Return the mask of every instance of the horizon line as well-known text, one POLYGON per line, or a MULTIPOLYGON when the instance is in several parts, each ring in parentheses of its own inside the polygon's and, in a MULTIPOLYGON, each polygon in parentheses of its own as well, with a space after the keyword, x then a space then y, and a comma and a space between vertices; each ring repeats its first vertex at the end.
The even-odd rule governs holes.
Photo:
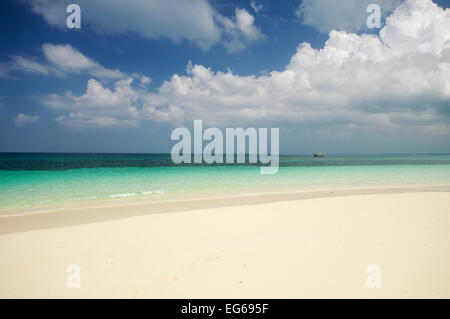
MULTIPOLYGON (((84 154, 100 154, 111 155, 118 154, 149 155, 171 155, 170 151, 169 153, 154 152, 54 152, 30 151, 0 151, 0 154, 84 154)), ((326 153, 321 152, 322 154, 330 156, 343 155, 450 155, 450 152, 416 152, 380 153, 326 153)), ((314 152, 310 152, 306 153, 280 153, 279 156, 301 156, 314 155, 314 152)), ((251 154, 247 153, 243 154, 239 154, 233 153, 233 155, 260 155, 258 154, 251 154)), ((219 155, 226 156, 228 153, 217 154, 219 155)), ((191 155, 195 155, 198 153, 191 153, 191 155)), ((202 152, 197 154, 203 154, 202 152)))

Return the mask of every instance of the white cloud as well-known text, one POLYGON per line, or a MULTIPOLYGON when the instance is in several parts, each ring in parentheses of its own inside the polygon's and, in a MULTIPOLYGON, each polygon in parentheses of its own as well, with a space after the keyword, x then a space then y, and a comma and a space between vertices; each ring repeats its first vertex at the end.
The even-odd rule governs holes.
POLYGON ((51 94, 41 99, 41 104, 56 110, 67 110, 71 112, 67 115, 58 116, 57 121, 61 123, 76 126, 94 125, 97 126, 125 126, 136 125, 138 121, 137 109, 135 105, 138 99, 139 92, 131 87, 133 81, 132 77, 116 82, 113 90, 103 87, 104 86, 93 78, 88 81, 86 93, 80 96, 74 96, 70 91, 63 95, 51 94))
POLYGON ((151 78, 147 76, 141 74, 135 73, 134 72, 131 76, 139 81, 139 86, 142 88, 146 88, 151 82, 151 78))
POLYGON ((236 9, 236 25, 245 38, 249 40, 254 41, 258 40, 262 38, 262 34, 260 30, 254 25, 254 21, 255 21, 254 17, 244 9, 236 9))
MULTIPOLYGON (((130 32, 135 33, 150 39, 167 38, 175 42, 186 40, 196 43, 201 49, 207 49, 222 42, 222 40, 227 41, 228 34, 220 23, 222 16, 212 8, 207 0, 168 0, 126 0, 79 0, 75 3, 81 6, 82 18, 82 27, 88 25, 96 31, 105 34, 122 34, 130 32)), ((60 1, 50 0, 33 0, 25 3, 36 13, 42 16, 48 24, 62 28, 66 28, 66 21, 67 15, 64 8, 72 1, 64 0, 60 1)))
POLYGON ((63 15, 66 11, 67 4, 63 1, 47 0, 34 0, 30 1, 26 0, 19 0, 31 7, 32 11, 44 17, 44 18, 50 25, 61 26, 65 26, 65 19, 63 15))
POLYGON ((39 74, 46 75, 50 74, 51 71, 49 66, 42 64, 38 62, 33 59, 15 55, 16 56, 12 56, 12 62, 11 69, 16 70, 33 73, 39 74))
POLYGON ((257 5, 259 4, 257 4, 253 1, 251 1, 250 4, 251 8, 256 12, 254 13, 258 13, 265 7, 261 4, 257 5))
POLYGON ((55 45, 47 43, 41 46, 45 57, 50 63, 64 72, 73 73, 77 73, 86 72, 91 75, 96 77, 103 78, 120 79, 126 76, 118 70, 114 70, 105 68, 95 61, 85 56, 80 52, 69 45, 55 45))
POLYGON ((134 125, 143 119, 169 122, 175 125, 190 123, 195 119, 203 119, 208 125, 226 126, 248 125, 255 126, 261 123, 287 123, 312 128, 319 132, 329 131, 341 135, 359 130, 383 133, 392 132, 420 132, 439 135, 450 134, 450 32, 450 10, 444 10, 429 0, 406 0, 391 16, 379 35, 360 35, 339 31, 332 31, 324 47, 319 50, 314 49, 307 43, 300 44, 285 70, 272 72, 257 76, 240 76, 230 72, 214 72, 205 66, 188 64, 187 75, 175 74, 154 93, 132 85, 133 81, 119 81, 111 91, 91 79, 86 93, 80 96, 69 94, 48 96, 43 103, 47 106, 69 111, 60 121, 64 123, 75 122, 79 125, 97 123, 99 117, 110 125, 134 125))
POLYGON ((368 4, 379 4, 383 16, 392 12, 403 0, 338 0, 303 0, 296 11, 296 15, 300 17, 305 25, 313 27, 321 32, 326 33, 332 30, 341 30, 349 32, 355 32, 363 30, 367 30, 366 20, 369 15, 366 11, 368 4))
POLYGON ((43 53, 47 60, 61 69, 65 71, 74 72, 78 72, 84 69, 90 69, 94 68, 98 65, 92 60, 73 48, 69 45, 55 45, 47 43, 42 46, 43 53))
POLYGON ((9 76, 11 71, 18 71, 37 74, 63 76, 67 74, 76 74, 85 73, 91 76, 103 79, 122 79, 128 76, 116 69, 109 69, 102 66, 97 62, 83 54, 68 44, 64 45, 57 45, 46 43, 42 47, 42 51, 47 63, 38 62, 36 58, 25 57, 16 55, 13 55, 9 63, 4 64, 4 71, 0 70, 0 77, 4 77, 9 76))
POLYGON ((18 127, 21 127, 34 122, 38 121, 41 118, 38 116, 29 115, 22 113, 21 113, 16 117, 15 121, 15 125, 18 127))
POLYGON ((254 17, 244 9, 237 8, 235 11, 235 17, 232 19, 222 16, 216 17, 223 27, 224 31, 224 46, 229 53, 240 51, 246 47, 246 43, 254 41, 258 41, 264 37, 260 30, 254 25, 254 17))

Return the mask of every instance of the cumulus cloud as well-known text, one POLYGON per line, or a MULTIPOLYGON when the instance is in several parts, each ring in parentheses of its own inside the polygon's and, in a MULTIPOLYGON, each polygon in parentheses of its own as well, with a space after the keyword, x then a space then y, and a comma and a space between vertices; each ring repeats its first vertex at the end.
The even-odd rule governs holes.
POLYGON ((38 116, 29 115, 22 113, 21 113, 16 117, 15 121, 15 125, 18 127, 21 127, 34 122, 38 121, 41 118, 38 116))
POLYGON ((150 92, 137 86, 130 80, 118 81, 111 90, 104 87, 94 80, 89 81, 86 93, 80 96, 70 94, 47 96, 43 104, 69 113, 58 119, 62 123, 126 125, 145 120, 170 122, 175 125, 190 123, 195 119, 201 119, 209 125, 224 126, 248 125, 255 126, 261 123, 289 123, 306 127, 314 127, 317 131, 332 130, 342 135, 357 130, 367 130, 381 132, 419 132, 438 135, 450 134, 450 32, 450 10, 444 10, 429 0, 406 0, 387 20, 386 25, 378 35, 349 33, 342 31, 332 31, 322 49, 313 49, 309 43, 301 43, 285 69, 256 76, 240 76, 230 72, 216 72, 202 65, 188 65, 186 75, 175 74, 155 92, 150 92), (103 116, 109 119, 102 123, 97 123, 103 116))
POLYGON ((393 11, 403 0, 338 0, 303 0, 296 11, 296 15, 301 18, 303 23, 316 29, 321 32, 326 33, 332 30, 340 30, 350 32, 355 32, 367 30, 366 20, 369 15, 366 11, 369 4, 376 4, 380 6, 382 15, 385 16, 393 11))
POLYGON ((217 20, 218 19, 222 25, 224 30, 225 37, 224 44, 225 49, 226 47, 227 52, 231 53, 245 49, 246 43, 254 41, 258 41, 264 37, 260 30, 254 25, 254 17, 246 10, 237 8, 235 11, 236 14, 233 20, 223 16, 218 16, 217 20))
MULTIPOLYGON (((214 10, 207 0, 170 0, 129 0, 125 1, 119 0, 78 0, 77 4, 81 6, 82 18, 82 25, 88 25, 96 31, 105 34, 122 34, 130 32, 135 33, 150 39, 167 38, 175 42, 186 40, 196 43, 201 49, 207 49, 222 42, 228 43, 229 33, 220 22, 224 17, 214 10)), ((62 28, 66 28, 66 18, 65 7, 72 1, 64 0, 34 0, 25 2, 32 11, 42 16, 48 24, 62 28)), ((251 29, 250 25, 246 26, 247 30, 251 29)), ((247 22, 249 17, 243 17, 247 22)))
POLYGON ((387 26, 381 30, 380 35, 356 34, 339 31, 332 31, 323 49, 315 50, 307 43, 302 43, 284 71, 273 71, 267 75, 242 77, 228 72, 215 72, 203 66, 194 66, 189 74, 183 76, 175 75, 160 88, 158 92, 147 95, 145 112, 152 118, 170 121, 190 121, 196 117, 211 123, 224 124, 243 121, 269 120, 292 121, 297 123, 335 125, 340 123, 344 126, 360 127, 373 126, 381 128, 429 128, 434 124, 440 128, 433 132, 449 133, 450 72, 450 10, 444 10, 429 0, 408 0, 395 11, 387 21, 387 26))
POLYGON ((80 96, 75 96, 69 91, 63 95, 51 94, 44 97, 40 100, 41 104, 53 109, 62 111, 69 110, 69 114, 59 116, 56 120, 61 123, 73 126, 99 126, 103 127, 114 126, 133 126, 137 124, 139 115, 135 104, 138 100, 139 95, 139 91, 131 87, 134 78, 128 78, 116 82, 113 89, 106 88, 95 79, 90 79, 87 84, 87 88, 86 93, 80 96))

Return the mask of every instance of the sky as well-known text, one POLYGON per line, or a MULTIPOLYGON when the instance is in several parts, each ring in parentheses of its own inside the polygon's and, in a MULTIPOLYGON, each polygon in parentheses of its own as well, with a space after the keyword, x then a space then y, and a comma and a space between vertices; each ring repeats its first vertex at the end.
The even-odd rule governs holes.
POLYGON ((170 140, 171 131, 177 127, 193 128, 193 120, 202 120, 204 127, 280 128, 280 152, 284 154, 335 153, 450 153, 450 4, 449 0, 294 0, 280 1, 258 0, 247 1, 197 0, 93 0, 5 0, 0 6, 0 152, 112 152, 169 153, 175 142, 170 140), (72 2, 81 7, 81 28, 68 29, 66 8, 72 2), (369 4, 377 4, 381 9, 381 28, 368 28, 366 20, 372 14, 366 10, 369 4))

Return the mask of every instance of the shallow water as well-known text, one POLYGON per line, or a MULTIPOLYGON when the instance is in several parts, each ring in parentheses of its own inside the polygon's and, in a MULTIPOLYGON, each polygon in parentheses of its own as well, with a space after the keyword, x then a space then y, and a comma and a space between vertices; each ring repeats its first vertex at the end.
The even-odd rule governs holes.
POLYGON ((176 198, 194 198, 200 196, 227 196, 266 192, 309 191, 335 189, 356 189, 425 186, 450 186, 450 155, 368 155, 328 156, 324 158, 314 158, 310 156, 280 156, 280 171, 274 175, 260 175, 258 165, 173 165, 169 154, 22 154, 2 153, 0 157, 0 214, 8 214, 25 209, 40 209, 76 203, 91 203, 102 200, 112 201, 127 198, 157 200, 164 200, 176 198))

